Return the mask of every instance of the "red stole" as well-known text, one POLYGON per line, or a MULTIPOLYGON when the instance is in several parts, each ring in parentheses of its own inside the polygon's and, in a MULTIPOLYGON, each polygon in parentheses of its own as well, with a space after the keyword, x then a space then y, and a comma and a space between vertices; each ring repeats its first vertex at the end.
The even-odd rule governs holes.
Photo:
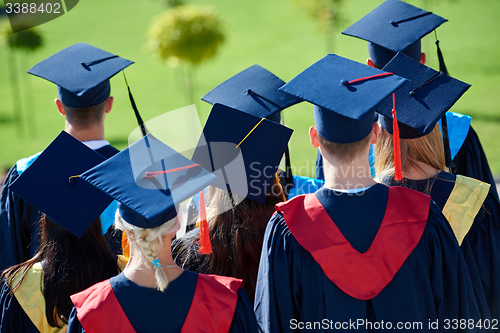
POLYGON ((344 237, 314 194, 299 196, 287 202, 278 204, 276 209, 281 212, 290 231, 302 247, 308 251, 322 268, 328 278, 347 294, 355 298, 364 300, 373 299, 389 283, 421 239, 427 220, 431 197, 413 190, 401 187, 390 187, 386 211, 380 227, 369 249, 364 253, 357 252, 344 237))
MULTIPOLYGON (((233 318, 238 298, 237 293, 242 281, 234 278, 212 275, 199 274, 198 276, 195 294, 181 332, 228 332, 233 318)), ((77 316, 81 324, 87 333, 100 332, 136 333, 118 301, 109 281, 105 280, 81 292, 70 296, 77 310, 77 316)))
POLYGON ((196 291, 185 322, 182 329, 181 333, 195 332, 206 333, 216 333, 220 332, 225 333, 229 331, 235 311, 238 298, 237 292, 243 280, 223 276, 199 274, 197 282, 196 291))
POLYGON ((77 316, 86 333, 103 332, 135 333, 134 329, 130 323, 115 295, 109 280, 105 280, 90 287, 83 291, 71 296, 71 299, 77 310, 77 316))

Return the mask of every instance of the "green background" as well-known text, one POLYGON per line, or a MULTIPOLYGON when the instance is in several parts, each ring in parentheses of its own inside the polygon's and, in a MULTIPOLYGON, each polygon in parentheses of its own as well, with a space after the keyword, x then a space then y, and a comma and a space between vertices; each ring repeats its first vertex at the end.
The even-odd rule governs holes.
MULTIPOLYGON (((23 132, 16 126, 9 77, 9 52, 4 45, 0 47, 0 167, 10 167, 15 161, 44 149, 64 127, 64 118, 59 115, 54 103, 57 93, 54 85, 44 80, 25 74, 30 67, 59 50, 78 42, 86 42, 136 62, 125 71, 143 120, 147 120, 190 104, 180 82, 181 70, 171 68, 146 51, 146 32, 154 17, 166 9, 163 0, 127 0, 81 0, 75 8, 66 14, 39 27, 45 39, 45 46, 38 52, 27 55, 22 53, 16 54, 16 68, 23 87, 22 104, 23 132), (30 107, 27 89, 31 84, 34 106, 30 107)), ((212 0, 208 1, 192 0, 188 3, 215 6, 226 25, 227 39, 215 58, 202 64, 194 72, 197 84, 195 94, 198 98, 227 78, 254 64, 259 64, 287 81, 326 54, 326 37, 317 32, 317 24, 290 0, 212 0)), ((500 130, 500 66, 499 62, 500 32, 500 1, 496 0, 415 0, 407 2, 435 13, 450 20, 438 29, 438 39, 451 75, 473 86, 451 110, 473 116, 472 123, 479 135, 494 174, 500 175, 500 145, 498 141, 500 130)), ((292 163, 297 174, 313 176, 316 153, 309 143, 307 131, 313 123, 312 105, 302 103, 285 110, 285 124, 295 130, 291 142, 292 163)), ((129 135, 137 126, 128 98, 122 74, 112 78, 112 95, 116 98, 113 109, 106 119, 106 138, 120 149, 126 148, 129 135)), ((347 0, 342 8, 343 21, 334 34, 334 53, 364 63, 367 57, 366 42, 340 34, 341 31, 380 4, 381 0, 347 0)), ((437 58, 433 33, 422 42, 430 66, 437 69, 437 58)), ((197 99, 196 106, 202 122, 206 121, 211 105, 197 99)), ((182 138, 184 129, 167 125, 164 130, 178 133, 174 137, 182 138)))

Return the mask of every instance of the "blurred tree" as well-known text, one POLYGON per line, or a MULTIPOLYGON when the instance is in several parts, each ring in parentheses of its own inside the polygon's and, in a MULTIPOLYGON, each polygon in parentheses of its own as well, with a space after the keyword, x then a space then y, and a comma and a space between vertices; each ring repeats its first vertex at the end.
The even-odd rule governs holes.
POLYGON ((165 1, 167 8, 173 8, 178 6, 185 5, 185 0, 165 0, 165 1))
MULTIPOLYGON (((18 80, 17 69, 16 52, 22 51, 26 53, 34 52, 43 46, 43 37, 33 28, 14 33, 8 23, 5 23, 0 30, 0 40, 5 47, 9 50, 8 58, 12 91, 14 111, 14 118, 16 122, 18 136, 23 134, 23 128, 21 96, 21 91, 18 80)), ((36 133, 34 107, 32 90, 30 81, 27 76, 25 81, 25 87, 27 106, 27 116, 29 129, 30 133, 36 133)), ((28 67, 27 54, 25 57, 26 67, 28 67)))
POLYGON ((333 35, 334 29, 344 20, 341 16, 341 7, 344 0, 295 0, 295 4, 304 10, 309 16, 318 21, 318 32, 325 34, 326 40, 326 48, 328 53, 334 53, 334 46, 333 35))
POLYGON ((154 22, 150 27, 148 33, 148 49, 167 62, 171 67, 177 67, 184 63, 188 63, 188 72, 186 80, 184 80, 184 86, 187 90, 189 103, 194 103, 194 68, 204 61, 213 57, 225 39, 224 33, 225 27, 223 23, 219 18, 215 10, 211 7, 206 6, 182 5, 168 10, 158 16, 154 22))

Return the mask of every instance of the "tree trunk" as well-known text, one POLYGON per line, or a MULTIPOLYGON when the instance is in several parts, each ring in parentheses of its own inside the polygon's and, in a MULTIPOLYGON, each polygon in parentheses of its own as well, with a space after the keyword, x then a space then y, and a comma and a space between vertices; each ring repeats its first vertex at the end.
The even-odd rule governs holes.
POLYGON ((10 50, 8 53, 8 63, 10 78, 13 103, 14 119, 16 124, 18 137, 23 137, 24 133, 22 117, 22 113, 21 94, 17 74, 17 68, 14 51, 10 50))
MULTIPOLYGON (((36 124, 36 112, 33 97, 33 91, 31 81, 32 78, 31 75, 24 75, 24 80, 23 78, 24 83, 25 99, 26 113, 28 133, 32 136, 35 136, 37 131, 36 124)), ((27 52, 24 57, 24 62, 25 68, 29 68, 29 55, 27 52)))

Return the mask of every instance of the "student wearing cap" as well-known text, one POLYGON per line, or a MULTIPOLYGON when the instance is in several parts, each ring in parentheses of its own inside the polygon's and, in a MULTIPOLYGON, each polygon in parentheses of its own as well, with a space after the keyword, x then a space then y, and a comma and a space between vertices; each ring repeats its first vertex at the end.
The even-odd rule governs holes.
POLYGON ((228 181, 220 184, 218 188, 211 186, 207 193, 207 221, 209 226, 210 242, 213 248, 203 254, 199 253, 200 243, 200 228, 197 228, 175 241, 172 246, 174 259, 181 267, 200 273, 224 275, 243 279, 242 287, 253 302, 263 238, 266 226, 275 209, 275 205, 286 200, 277 176, 278 166, 293 131, 278 123, 216 103, 208 118, 198 145, 191 159, 209 170, 218 171, 219 167, 225 169, 228 181), (236 170, 241 170, 240 177, 247 180, 239 183, 231 180, 237 177, 236 170), (240 155, 243 161, 240 165, 236 164, 240 155), (212 169, 212 162, 216 164, 212 169))
MULTIPOLYGON (((382 68, 395 56, 398 51, 425 65, 426 61, 426 54, 421 52, 421 39, 433 31, 448 20, 399 0, 387 0, 344 31, 343 34, 367 40, 370 58, 367 60, 367 64, 374 67, 382 68)), ((450 111, 446 113, 441 122, 445 121, 442 132, 445 148, 446 165, 454 173, 478 179, 492 185, 491 190, 498 200, 498 195, 494 180, 486 157, 478 136, 471 125, 471 117, 450 111)), ((440 48, 436 34, 436 41, 440 72, 448 74, 440 48)))
MULTIPOLYGON (((90 45, 83 43, 77 43, 62 50, 39 63, 27 72, 57 84, 58 96, 55 101, 58 112, 65 117, 65 131, 85 144, 106 158, 113 156, 119 151, 112 146, 104 138, 104 120, 107 114, 112 110, 113 98, 110 94, 110 83, 109 79, 133 63, 132 61, 122 58, 90 45)), ((31 205, 9 190, 9 184, 13 183, 19 176, 41 154, 38 153, 30 157, 19 160, 10 170, 0 196, 0 270, 10 266, 30 259, 36 251, 39 241, 36 237, 40 213, 31 205)), ((115 240, 120 238, 119 234, 113 235, 110 231, 106 236, 113 252, 119 253, 120 249, 115 240)), ((102 217, 103 231, 106 232, 114 219, 113 214, 110 220, 107 210, 102 217)), ((117 207, 114 203, 110 209, 114 211, 117 207)))
POLYGON ((491 185, 475 179, 447 172, 438 120, 468 89, 469 85, 427 67, 399 52, 383 69, 410 80, 405 86, 396 92, 398 135, 399 139, 393 139, 393 119, 391 111, 392 102, 386 101, 379 106, 380 120, 383 129, 379 141, 376 146, 376 165, 377 177, 384 183, 390 186, 402 186, 414 189, 427 194, 435 201, 449 222, 465 256, 474 287, 478 304, 484 319, 493 318, 500 320, 500 205, 489 189, 491 185), (402 173, 396 176, 394 159, 395 151, 393 141, 399 141, 401 167, 402 173))
POLYGON ((375 110, 380 102, 403 85, 406 79, 335 55, 326 55, 280 89, 314 104, 315 126, 310 129, 311 144, 319 149, 324 158, 326 183, 323 188, 312 194, 301 195, 277 206, 277 212, 271 219, 266 230, 259 270, 254 308, 263 332, 284 332, 310 329, 315 331, 353 328, 363 332, 390 329, 405 329, 397 323, 418 323, 411 330, 418 331, 445 330, 445 320, 478 318, 478 313, 462 253, 440 210, 427 195, 401 187, 389 187, 376 183, 370 175, 368 157, 370 143, 376 143, 380 129, 375 122, 375 110))
POLYGON ((130 246, 130 259, 122 274, 97 284, 71 297, 75 306, 69 319, 68 332, 219 332, 257 332, 258 328, 250 301, 240 287, 241 280, 221 276, 197 274, 178 267, 172 258, 170 244, 172 239, 179 227, 176 210, 180 203, 217 180, 215 176, 197 164, 184 157, 149 134, 125 150, 83 174, 81 178, 119 201, 115 224, 127 234, 130 246))
MULTIPOLYGON (((250 114, 280 123, 282 122, 281 111, 302 101, 294 96, 292 96, 277 90, 286 83, 275 75, 266 69, 258 65, 254 65, 228 79, 207 93, 202 99, 211 104, 219 103, 250 114)), ((283 185, 285 195, 287 199, 300 194, 310 193, 320 188, 324 183, 312 178, 293 175, 291 168, 291 164, 289 150, 287 145, 285 152, 285 171, 280 170, 280 180, 283 185)))
POLYGON ((73 306, 69 295, 83 290, 101 281, 118 274, 119 270, 116 261, 108 247, 102 233, 99 215, 111 201, 107 196, 75 176, 103 161, 104 157, 93 151, 65 132, 61 133, 17 179, 9 188, 42 212, 42 217, 38 224, 40 240, 39 248, 33 258, 4 270, 1 275, 2 285, 0 295, 0 332, 35 332, 39 333, 64 332, 73 306), (44 188, 44 191, 33 191, 33 188, 44 188))

